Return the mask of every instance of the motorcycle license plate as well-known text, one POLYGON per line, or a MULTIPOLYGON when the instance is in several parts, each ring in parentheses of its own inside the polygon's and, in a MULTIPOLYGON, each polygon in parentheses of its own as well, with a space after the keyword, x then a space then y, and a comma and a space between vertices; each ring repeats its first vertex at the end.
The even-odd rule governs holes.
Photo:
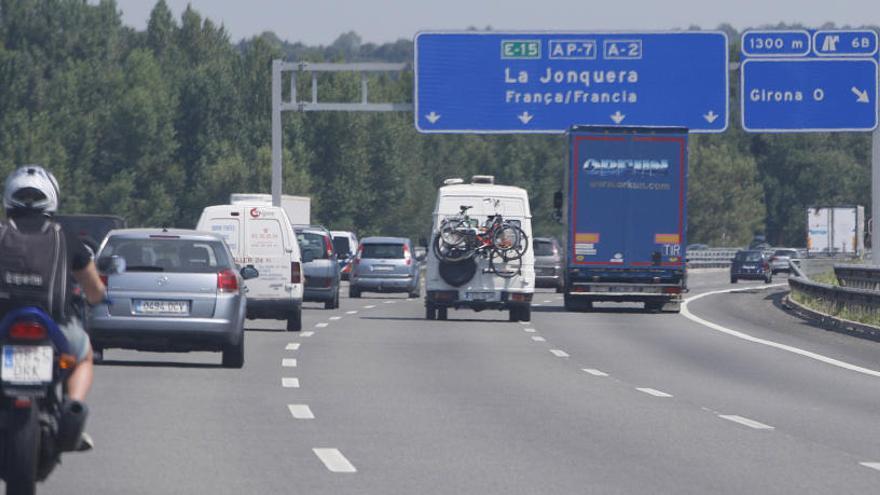
POLYGON ((135 300, 134 305, 135 313, 141 315, 184 315, 189 313, 189 301, 135 300))
POLYGON ((4 383, 27 384, 36 384, 50 382, 52 378, 53 364, 53 350, 51 346, 38 346, 4 345, 2 356, 2 371, 0 377, 4 383))

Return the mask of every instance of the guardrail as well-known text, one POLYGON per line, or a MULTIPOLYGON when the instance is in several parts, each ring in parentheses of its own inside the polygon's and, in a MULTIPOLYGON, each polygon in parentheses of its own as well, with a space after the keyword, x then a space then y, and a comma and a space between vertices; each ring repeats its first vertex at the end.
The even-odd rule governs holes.
POLYGON ((862 265, 834 265, 834 271, 839 283, 843 287, 861 289, 873 291, 880 291, 880 266, 862 265))
POLYGON ((689 268, 724 268, 729 267, 732 259, 740 248, 708 248, 710 249, 691 250, 686 253, 687 263, 689 268))

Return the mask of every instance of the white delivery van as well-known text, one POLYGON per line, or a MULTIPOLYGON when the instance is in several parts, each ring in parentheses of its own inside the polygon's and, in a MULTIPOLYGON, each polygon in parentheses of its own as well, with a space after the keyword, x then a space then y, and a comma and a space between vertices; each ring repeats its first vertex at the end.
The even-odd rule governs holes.
POLYGON ((241 266, 253 265, 258 271, 260 276, 246 282, 247 294, 247 317, 251 319, 262 318, 287 320, 287 331, 300 331, 302 326, 303 275, 300 249, 292 226, 283 208, 258 204, 211 205, 204 209, 198 222, 197 230, 217 234, 224 238, 234 257, 235 262, 241 266))
POLYGON ((433 226, 426 259, 426 319, 447 319, 448 308, 459 309, 466 308, 478 311, 487 309, 508 310, 510 321, 530 321, 531 303, 535 287, 534 254, 531 248, 532 232, 530 207, 527 191, 521 188, 494 184, 494 176, 475 176, 470 184, 466 184, 460 179, 448 179, 439 190, 433 215, 433 226), (515 268, 505 276, 499 275, 490 265, 490 256, 487 252, 459 262, 442 261, 435 252, 435 240, 440 226, 444 219, 460 214, 462 205, 468 207, 467 214, 477 228, 485 224, 490 215, 501 214, 504 220, 518 225, 526 237, 523 241, 526 247, 521 259, 514 264, 515 268))
MULTIPOLYGON (((311 197, 285 195, 281 195, 281 206, 286 212, 291 223, 295 225, 307 225, 311 224, 310 217, 311 197)), ((251 204, 272 205, 272 198, 271 194, 257 193, 234 193, 230 195, 230 204, 251 204)))

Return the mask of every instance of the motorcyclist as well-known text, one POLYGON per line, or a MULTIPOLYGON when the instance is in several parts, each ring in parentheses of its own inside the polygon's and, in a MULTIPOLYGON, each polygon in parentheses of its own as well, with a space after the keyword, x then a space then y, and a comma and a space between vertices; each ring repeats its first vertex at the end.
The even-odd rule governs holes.
MULTIPOLYGON (((60 193, 57 181, 49 171, 38 165, 26 165, 15 170, 6 179, 3 192, 3 205, 8 219, 22 232, 37 231, 45 226, 45 222, 52 222, 58 207, 60 193)), ((93 382, 93 356, 89 338, 77 314, 72 307, 68 307, 66 320, 57 322, 68 341, 77 360, 77 364, 67 381, 67 397, 71 400, 84 402, 93 382)), ((106 288, 101 280, 90 252, 74 233, 65 232, 64 236, 67 249, 68 265, 76 282, 80 285, 88 302, 92 304, 98 304, 106 299, 106 288)), ((91 439, 84 433, 80 449, 87 449, 91 447, 91 439)), ((72 294, 68 294, 67 301, 72 301, 72 294)))

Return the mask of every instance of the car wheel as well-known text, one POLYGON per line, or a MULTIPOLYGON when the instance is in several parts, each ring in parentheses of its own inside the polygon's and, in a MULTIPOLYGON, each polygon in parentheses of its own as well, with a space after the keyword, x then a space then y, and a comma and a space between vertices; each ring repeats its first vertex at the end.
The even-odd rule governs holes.
POLYGON ((736 277, 731 277, 730 279, 730 283, 732 284, 736 284, 738 280, 736 277))
POLYGON ((338 309, 339 305, 339 293, 338 288, 331 300, 325 301, 325 306, 324 304, 325 309, 338 309))
POLYGON ((92 346, 93 364, 101 364, 104 359, 104 349, 97 346, 92 346))
POLYGON ((437 309, 437 319, 443 321, 447 320, 448 316, 448 308, 446 307, 441 307, 437 309))
POLYGON ((419 286, 415 286, 417 287, 407 295, 409 296, 407 297, 417 299, 421 297, 421 291, 419 286))
POLYGON ((520 320, 519 313, 520 315, 519 307, 514 306, 509 309, 509 321, 512 322, 516 322, 520 320))
POLYGON ((244 361, 244 335, 243 333, 240 342, 236 345, 231 345, 225 346, 222 352, 222 366, 225 368, 232 368, 239 369, 243 367, 244 361))
POLYGON ((557 294, 562 293, 564 293, 564 289, 565 289, 564 285, 560 285, 558 286, 557 286, 555 291, 557 294))
POLYGON ((287 320, 286 331, 300 331, 302 328, 302 310, 296 310, 289 315, 287 320))
POLYGON ((426 319, 429 320, 435 320, 437 316, 437 311, 433 304, 426 304, 426 319))
POLYGON ((361 292, 357 289, 353 287, 349 287, 349 297, 352 298, 360 298, 361 294, 361 292))

